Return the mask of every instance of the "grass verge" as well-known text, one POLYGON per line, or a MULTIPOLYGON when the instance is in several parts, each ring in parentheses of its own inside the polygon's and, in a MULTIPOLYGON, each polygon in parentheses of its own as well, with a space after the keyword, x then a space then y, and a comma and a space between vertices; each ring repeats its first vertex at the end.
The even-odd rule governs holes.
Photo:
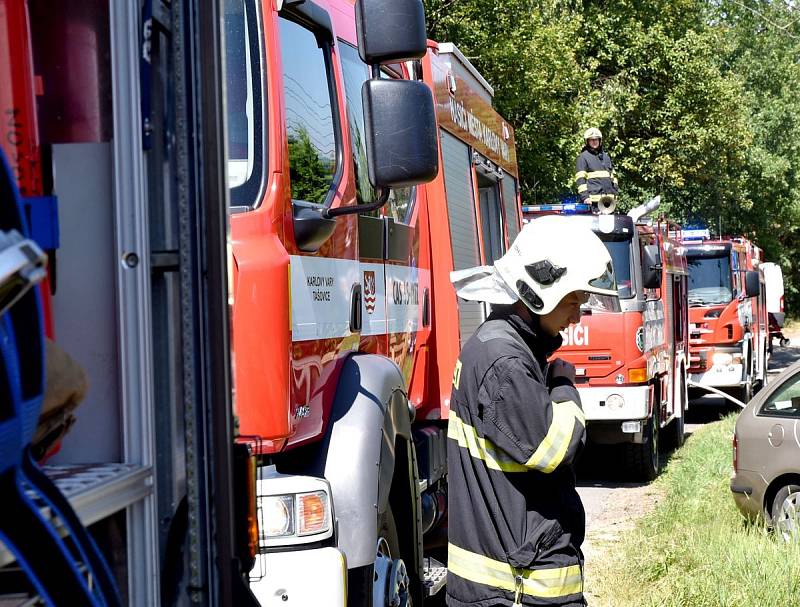
POLYGON ((656 482, 663 490, 665 498, 652 513, 640 519, 635 528, 607 547, 605 560, 595 570, 596 579, 592 581, 593 592, 598 596, 600 604, 618 607, 758 607, 771 605, 800 606, 800 545, 787 546, 768 533, 761 524, 747 524, 736 509, 729 488, 731 465, 731 438, 735 420, 733 416, 699 429, 671 459, 666 470, 656 482))

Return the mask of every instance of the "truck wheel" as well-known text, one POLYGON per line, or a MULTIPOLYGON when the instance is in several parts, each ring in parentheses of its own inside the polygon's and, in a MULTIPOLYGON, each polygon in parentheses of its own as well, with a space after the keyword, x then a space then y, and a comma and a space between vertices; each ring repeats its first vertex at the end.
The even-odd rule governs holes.
POLYGON ((687 396, 685 379, 682 374, 675 393, 679 396, 680 402, 676 404, 675 408, 676 414, 680 416, 675 418, 669 423, 666 429, 663 445, 666 449, 671 450, 680 448, 685 443, 685 411, 687 400, 687 396))
POLYGON ((777 535, 787 543, 800 543, 800 486, 793 484, 789 484, 781 489, 776 495, 770 512, 774 529, 777 535))
POLYGON ((394 517, 390 506, 379 521, 378 534, 378 543, 376 549, 376 557, 373 584, 373 607, 411 607, 412 603, 410 592, 410 581, 404 561, 400 557, 399 542, 394 517))
POLYGON ((760 391, 767 385, 768 381, 768 364, 766 356, 763 357, 762 372, 762 379, 757 382, 753 393, 756 394, 760 391))
POLYGON ((654 404, 652 417, 648 420, 644 433, 644 440, 641 444, 635 443, 625 443, 625 467, 634 479, 642 481, 652 481, 657 477, 660 471, 659 450, 659 419, 658 406, 654 404))
POLYGON ((753 382, 751 381, 745 384, 738 389, 736 394, 741 401, 746 404, 751 400, 753 393, 753 382))
POLYGON ((412 602, 409 590, 410 584, 406 567, 400 556, 399 542, 394 517, 390 507, 377 521, 377 535, 376 558, 372 565, 352 569, 348 571, 348 607, 410 607, 412 602))

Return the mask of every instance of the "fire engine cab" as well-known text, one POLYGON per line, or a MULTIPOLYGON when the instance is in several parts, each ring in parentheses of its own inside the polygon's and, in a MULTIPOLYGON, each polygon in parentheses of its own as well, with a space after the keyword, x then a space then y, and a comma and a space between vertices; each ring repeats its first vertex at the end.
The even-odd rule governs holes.
POLYGON ((443 546, 437 525, 446 518, 446 423, 453 371, 460 345, 485 318, 482 306, 457 301, 448 272, 490 262, 502 255, 520 228, 514 131, 492 107, 492 88, 454 46, 423 40, 419 55, 395 54, 395 60, 372 58, 358 42, 365 23, 386 27, 367 36, 379 49, 400 39, 386 15, 421 16, 421 3, 407 1, 402 11, 395 0, 281 2, 228 1, 228 63, 232 209, 234 381, 240 440, 259 459, 255 490, 259 533, 251 587, 261 604, 392 605, 421 601, 444 586, 446 569, 429 549, 443 546), (393 119, 369 130, 379 101, 389 104, 402 85, 420 85, 418 112, 395 112, 393 119), (410 148, 438 159, 438 171, 405 183, 397 147, 410 148), (389 194, 374 187, 376 166, 399 171, 389 194), (423 102, 436 114, 431 130, 423 120, 423 102), (387 97, 367 97, 370 86, 387 97))
POLYGON ((589 225, 605 244, 612 257, 620 301, 612 306, 593 297, 586 306, 580 322, 562 332, 563 344, 555 355, 575 364, 577 384, 586 418, 588 440, 600 444, 623 444, 626 468, 637 478, 649 481, 659 473, 659 436, 665 431, 669 442, 682 443, 684 431, 684 413, 687 406, 686 383, 688 337, 687 326, 687 266, 679 241, 670 236, 668 223, 644 219, 657 208, 660 200, 654 199, 626 214, 597 214, 589 205, 577 203, 554 205, 523 206, 523 216, 527 219, 553 213, 569 215, 572 221, 589 225))
POLYGON ((752 242, 742 237, 711 238, 708 229, 683 230, 682 236, 689 267, 690 345, 690 379, 697 388, 721 389, 734 393, 744 404, 767 380, 769 336, 763 268, 763 251, 752 242))

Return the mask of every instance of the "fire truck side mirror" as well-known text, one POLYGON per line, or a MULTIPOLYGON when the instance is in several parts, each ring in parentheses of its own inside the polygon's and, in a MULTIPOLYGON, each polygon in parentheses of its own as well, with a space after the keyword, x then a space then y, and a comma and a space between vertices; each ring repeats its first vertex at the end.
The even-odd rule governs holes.
POLYGON ((358 0, 356 4, 356 22, 359 54, 364 63, 371 65, 391 63, 423 57, 427 50, 427 37, 423 4, 421 0, 358 0))
POLYGON ((755 297, 761 294, 759 271, 747 271, 745 275, 745 293, 747 297, 755 297))
POLYGON ((659 288, 661 284, 661 275, 662 265, 660 251, 658 245, 654 244, 652 245, 645 245, 643 248, 642 271, 642 277, 643 287, 647 289, 659 288))
POLYGON ((421 82, 416 81, 385 79, 370 79, 362 84, 362 102, 364 110, 366 148, 370 183, 377 188, 405 187, 431 181, 438 174, 438 146, 433 97, 429 88, 421 82))

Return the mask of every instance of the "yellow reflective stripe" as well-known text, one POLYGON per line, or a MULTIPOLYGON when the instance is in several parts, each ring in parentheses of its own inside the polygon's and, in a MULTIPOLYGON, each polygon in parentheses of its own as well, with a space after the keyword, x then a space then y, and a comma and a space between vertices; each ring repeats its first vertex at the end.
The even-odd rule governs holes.
POLYGON ((587 172, 585 171, 580 171, 576 172, 575 177, 576 181, 580 179, 586 179, 587 177, 587 172))
POLYGON ((553 403, 553 417, 546 436, 526 464, 529 468, 533 468, 545 473, 551 473, 563 460, 572 438, 576 421, 585 426, 585 417, 583 412, 577 404, 572 401, 553 403))
POLYGON ((599 178, 610 178, 611 176, 610 172, 603 170, 597 171, 588 172, 587 177, 588 179, 599 178))
POLYGON ((449 415, 448 428, 448 438, 456 440, 459 446, 468 450, 471 456, 484 462, 488 468, 505 472, 528 472, 527 467, 514 461, 507 453, 495 445, 490 440, 478 436, 474 427, 465 423, 451 410, 449 415))
POLYGON ((586 184, 580 184, 577 189, 578 193, 581 193, 587 190, 588 189, 588 185, 586 184))
POLYGON ((459 360, 457 360, 454 370, 453 381, 453 386, 458 390, 460 383, 460 378, 462 366, 462 362, 459 360))
POLYGON ((468 551, 449 542, 448 547, 448 570, 457 576, 474 582, 512 592, 517 591, 516 580, 519 575, 522 579, 522 592, 530 596, 544 598, 555 598, 583 592, 583 581, 580 565, 542 569, 516 569, 507 563, 468 551))

